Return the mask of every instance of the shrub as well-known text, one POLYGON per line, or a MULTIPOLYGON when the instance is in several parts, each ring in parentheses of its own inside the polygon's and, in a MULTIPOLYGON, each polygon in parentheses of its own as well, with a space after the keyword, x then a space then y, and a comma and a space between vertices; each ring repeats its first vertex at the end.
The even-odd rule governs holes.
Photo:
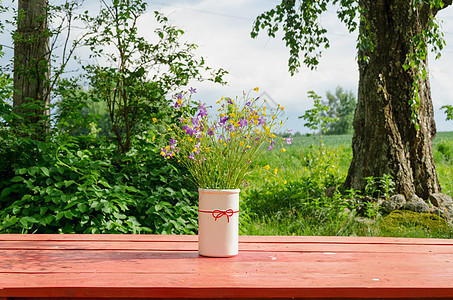
POLYGON ((2 147, 2 170, 10 170, 0 176, 0 232, 7 233, 190 233, 196 233, 195 189, 185 177, 184 172, 159 156, 158 149, 151 137, 143 137, 136 142, 131 150, 122 156, 115 155, 117 147, 93 136, 80 136, 56 135, 46 142, 34 140, 30 138, 18 138, 10 134, 0 141, 9 147, 2 147))
POLYGON ((439 161, 452 162, 453 160, 453 141, 448 139, 443 139, 436 145, 436 149, 435 156, 439 161))

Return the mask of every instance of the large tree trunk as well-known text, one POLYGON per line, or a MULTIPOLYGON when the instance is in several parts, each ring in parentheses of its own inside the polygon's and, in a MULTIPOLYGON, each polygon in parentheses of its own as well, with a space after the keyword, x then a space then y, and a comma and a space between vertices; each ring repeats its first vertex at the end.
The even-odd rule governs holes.
POLYGON ((47 125, 47 121, 45 117, 50 113, 48 108, 50 96, 48 90, 50 72, 50 68, 49 36, 47 32, 47 0, 18 0, 18 14, 17 29, 14 35, 14 87, 13 104, 15 111, 23 115, 28 125, 37 124, 38 131, 44 132, 47 125), (20 106, 35 101, 40 101, 36 103, 40 107, 25 109, 20 106))
POLYGON ((396 184, 396 192, 406 195, 416 194, 426 200, 431 193, 440 191, 433 158, 432 142, 436 133, 430 89, 429 79, 419 82, 420 95, 419 118, 419 131, 413 124, 411 114, 411 88, 414 80, 410 72, 403 69, 407 54, 411 51, 411 39, 423 29, 427 29, 430 14, 437 13, 425 5, 417 12, 412 7, 412 1, 384 0, 363 0, 358 2, 363 10, 362 14, 364 18, 361 24, 361 30, 371 36, 374 46, 374 51, 359 52, 359 56, 367 53, 369 60, 359 60, 359 79, 358 102, 354 119, 353 157, 346 181, 344 186, 364 191, 367 176, 381 177, 385 174, 392 175, 396 184))

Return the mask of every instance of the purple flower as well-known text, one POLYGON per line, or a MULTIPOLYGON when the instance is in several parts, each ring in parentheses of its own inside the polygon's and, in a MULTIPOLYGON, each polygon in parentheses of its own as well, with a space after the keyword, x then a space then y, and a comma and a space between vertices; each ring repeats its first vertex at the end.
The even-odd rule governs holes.
POLYGON ((213 136, 214 134, 213 130, 214 129, 210 128, 207 134, 210 136, 213 136))
POLYGON ((186 133, 190 135, 192 138, 193 136, 196 132, 197 131, 193 128, 189 128, 186 133))
POLYGON ((195 152, 191 152, 188 158, 195 160, 194 153, 195 152))
POLYGON ((230 131, 235 131, 236 128, 235 127, 233 124, 228 124, 226 127, 227 130, 230 131))
POLYGON ((171 138, 169 140, 170 145, 176 144, 177 141, 175 139, 171 138))
POLYGON ((196 131, 195 129, 188 126, 189 125, 185 125, 181 128, 185 131, 185 133, 191 136, 192 138, 193 136, 196 131))
POLYGON ((275 145, 275 141, 273 140, 271 140, 271 146, 274 146, 275 145))
POLYGON ((271 151, 274 147, 273 146, 269 146, 268 149, 268 151, 271 151))
POLYGON ((242 127, 246 126, 248 123, 247 119, 243 119, 245 118, 241 119, 238 121, 239 126, 242 127))
POLYGON ((207 110, 200 110, 198 114, 197 113, 197 117, 199 117, 203 118, 203 117, 208 115, 207 110))
POLYGON ((178 108, 182 106, 182 95, 180 94, 177 95, 177 100, 174 105, 174 108, 178 108))
POLYGON ((291 144, 291 142, 293 139, 294 138, 290 137, 286 139, 287 144, 291 144))
POLYGON ((245 105, 249 107, 250 107, 251 103, 251 101, 250 101, 245 104, 245 105))
POLYGON ((260 137, 256 137, 255 140, 256 141, 260 140, 261 138, 260 137))
POLYGON ((227 98, 227 103, 231 104, 235 104, 234 103, 230 98, 227 98))
POLYGON ((264 125, 266 120, 262 117, 258 118, 257 122, 258 120, 258 125, 264 125))
POLYGON ((197 93, 196 90, 196 88, 190 87, 188 91, 191 93, 197 93))
POLYGON ((191 121, 194 126, 197 126, 199 123, 199 119, 197 118, 191 118, 191 121))
POLYGON ((222 125, 226 123, 228 121, 229 117, 227 116, 223 116, 225 117, 221 117, 220 120, 220 124, 222 124, 222 125))
POLYGON ((180 122, 181 124, 184 120, 184 118, 183 117, 178 117, 178 119, 180 122))

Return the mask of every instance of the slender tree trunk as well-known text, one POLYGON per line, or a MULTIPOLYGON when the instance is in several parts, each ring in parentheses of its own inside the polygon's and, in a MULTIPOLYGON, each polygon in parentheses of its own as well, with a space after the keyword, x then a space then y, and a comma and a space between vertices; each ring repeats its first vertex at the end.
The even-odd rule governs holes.
POLYGON ((50 74, 49 36, 47 32, 47 0, 18 0, 18 17, 17 30, 14 35, 14 86, 13 105, 16 112, 20 113, 24 116, 26 124, 30 125, 37 124, 41 131, 38 135, 44 133, 48 123, 45 116, 49 115, 49 94, 48 89, 50 74), (37 100, 38 107, 25 109, 19 106, 32 102, 37 100))
POLYGON ((364 190, 366 182, 364 178, 369 176, 380 177, 386 174, 392 175, 396 184, 396 191, 407 196, 415 194, 425 199, 432 193, 440 191, 433 158, 432 142, 436 134, 429 80, 428 78, 418 83, 420 91, 419 122, 419 131, 415 128, 411 116, 411 88, 414 80, 410 72, 403 69, 407 54, 411 51, 411 42, 414 36, 429 25, 429 14, 436 14, 425 5, 417 12, 412 7, 412 1, 384 0, 362 0, 358 2, 362 10, 363 21, 360 26, 362 31, 367 33, 373 42, 374 51, 359 52, 359 57, 365 53, 370 59, 359 61, 359 79, 358 102, 354 119, 353 158, 345 184, 346 187, 364 190))

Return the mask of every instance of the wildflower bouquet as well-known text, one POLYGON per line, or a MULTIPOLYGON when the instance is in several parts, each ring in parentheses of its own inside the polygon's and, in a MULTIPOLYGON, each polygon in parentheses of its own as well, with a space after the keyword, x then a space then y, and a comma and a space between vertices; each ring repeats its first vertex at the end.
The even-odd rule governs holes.
MULTIPOLYGON (((192 89, 187 93, 178 95, 174 106, 175 112, 179 115, 178 122, 167 129, 169 135, 168 144, 161 150, 161 155, 167 158, 175 158, 187 167, 193 178, 195 184, 201 189, 238 189, 250 171, 251 163, 261 156, 264 151, 269 151, 275 148, 280 140, 274 133, 282 127, 283 123, 279 119, 284 109, 280 104, 277 109, 270 109, 266 106, 260 106, 257 98, 251 98, 246 94, 240 99, 223 98, 216 103, 221 106, 215 114, 209 114, 207 105, 200 102, 196 103, 191 100, 192 93, 196 91, 192 89)), ((254 88, 256 93, 259 88, 254 88)))

